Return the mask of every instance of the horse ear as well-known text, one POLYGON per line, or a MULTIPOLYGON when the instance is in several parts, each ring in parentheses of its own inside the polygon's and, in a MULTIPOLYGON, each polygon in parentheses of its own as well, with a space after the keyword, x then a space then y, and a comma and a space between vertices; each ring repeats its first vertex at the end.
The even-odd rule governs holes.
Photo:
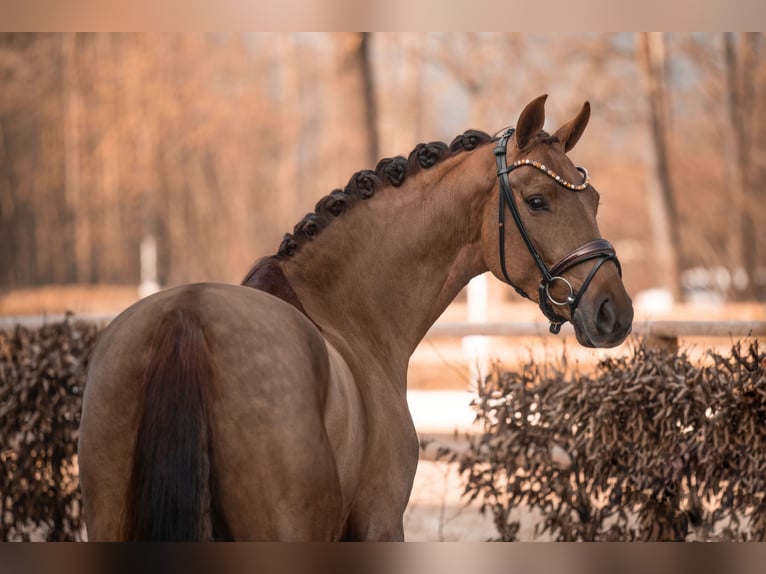
POLYGON ((524 109, 521 113, 517 123, 515 132, 516 144, 519 149, 525 149, 539 132, 542 130, 545 119, 544 105, 547 98, 547 93, 536 98, 526 105, 524 109))
POLYGON ((555 135, 561 142, 566 152, 573 148, 583 133, 588 123, 590 116, 590 103, 586 101, 577 116, 572 120, 562 126, 556 131, 555 135))

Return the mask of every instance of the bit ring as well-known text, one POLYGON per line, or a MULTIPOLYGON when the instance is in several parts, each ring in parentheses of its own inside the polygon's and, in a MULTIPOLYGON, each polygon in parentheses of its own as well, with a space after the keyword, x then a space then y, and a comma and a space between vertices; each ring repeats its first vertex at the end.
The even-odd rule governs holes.
POLYGON ((545 292, 548 299, 552 304, 559 306, 572 305, 575 300, 573 287, 569 281, 563 277, 557 276, 551 279, 545 286, 545 292), (564 301, 560 301, 553 297, 550 292, 550 285, 556 281, 561 281, 569 288, 569 294, 564 301))

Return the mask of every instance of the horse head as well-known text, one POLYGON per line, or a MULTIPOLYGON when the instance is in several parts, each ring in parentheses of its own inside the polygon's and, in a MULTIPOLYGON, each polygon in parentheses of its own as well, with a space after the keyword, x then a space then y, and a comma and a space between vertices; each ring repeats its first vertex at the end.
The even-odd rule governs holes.
POLYGON ((551 332, 557 332, 565 321, 572 321, 579 343, 589 347, 610 347, 620 344, 630 332, 633 318, 632 302, 622 282, 620 265, 612 245, 601 237, 597 223, 599 194, 590 183, 587 170, 573 164, 566 154, 579 140, 587 125, 590 115, 590 105, 586 102, 576 117, 562 126, 551 135, 543 131, 545 96, 540 96, 528 104, 522 112, 515 127, 504 131, 494 149, 498 178, 492 198, 485 206, 482 228, 482 249, 486 265, 495 276, 511 285, 521 294, 537 302, 545 315, 551 322, 551 332))

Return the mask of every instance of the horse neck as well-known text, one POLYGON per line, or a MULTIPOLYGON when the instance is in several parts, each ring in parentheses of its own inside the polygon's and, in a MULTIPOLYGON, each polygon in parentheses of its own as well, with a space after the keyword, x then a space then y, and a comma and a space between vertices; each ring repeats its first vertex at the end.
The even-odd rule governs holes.
POLYGON ((483 206, 496 180, 490 146, 484 145, 473 151, 460 153, 407 179, 401 187, 382 189, 369 199, 360 201, 282 263, 285 275, 310 318, 327 333, 334 333, 356 345, 365 344, 390 360, 399 357, 404 365, 422 337, 470 278, 486 270, 480 247, 483 206))

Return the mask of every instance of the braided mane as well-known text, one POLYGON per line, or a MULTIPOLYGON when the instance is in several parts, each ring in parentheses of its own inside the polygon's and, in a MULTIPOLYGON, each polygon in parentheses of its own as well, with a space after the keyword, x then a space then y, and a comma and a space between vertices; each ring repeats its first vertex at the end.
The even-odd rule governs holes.
POLYGON ((430 168, 448 157, 463 151, 470 151, 493 138, 489 135, 479 130, 468 130, 454 139, 449 145, 443 142, 420 143, 412 151, 407 158, 400 156, 380 160, 374 170, 362 170, 353 174, 343 190, 339 188, 317 201, 314 212, 306 214, 295 226, 292 233, 285 234, 275 257, 281 259, 292 256, 303 243, 313 239, 332 221, 350 208, 360 200, 369 199, 380 189, 389 185, 396 187, 401 186, 405 180, 421 170, 430 168))
POLYGON ((297 296, 284 275, 280 262, 292 256, 302 244, 313 239, 331 222, 361 200, 369 199, 380 189, 388 186, 399 187, 410 177, 422 170, 430 168, 447 158, 463 151, 470 151, 494 139, 489 134, 476 130, 468 130, 453 139, 449 145, 442 142, 420 143, 412 151, 407 158, 400 156, 380 160, 374 170, 363 170, 354 174, 343 189, 337 188, 317 202, 314 212, 306 214, 295 226, 292 233, 286 233, 275 255, 264 257, 257 261, 244 278, 241 284, 268 292, 286 301, 305 313, 297 296))

